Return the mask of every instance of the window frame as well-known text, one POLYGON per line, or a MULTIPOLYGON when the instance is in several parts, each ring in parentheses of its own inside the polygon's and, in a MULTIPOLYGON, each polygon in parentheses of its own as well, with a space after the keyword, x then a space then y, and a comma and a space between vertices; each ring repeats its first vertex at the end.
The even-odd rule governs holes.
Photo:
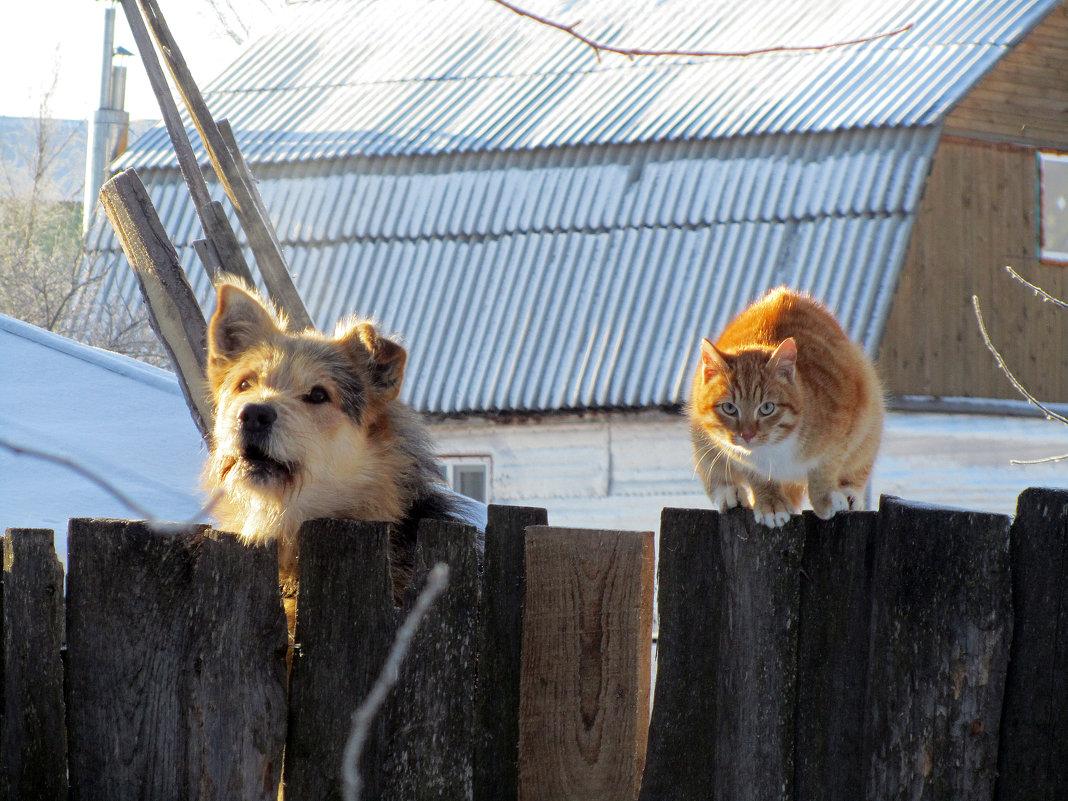
MULTIPOLYGON (((1063 165, 1068 169, 1068 151, 1041 149, 1036 151, 1036 222, 1038 237, 1038 255, 1040 263, 1046 265, 1063 267, 1068 266, 1068 251, 1047 249, 1045 241, 1045 217, 1046 199, 1044 181, 1044 163, 1053 162, 1063 165)), ((1064 214, 1068 218, 1068 209, 1065 209, 1064 214)))
POLYGON ((466 497, 472 498, 459 490, 459 473, 465 470, 477 469, 482 471, 484 482, 483 486, 485 495, 485 500, 473 499, 481 503, 489 504, 493 501, 492 464, 492 456, 484 454, 445 454, 438 457, 444 472, 444 478, 446 482, 453 491, 466 497))

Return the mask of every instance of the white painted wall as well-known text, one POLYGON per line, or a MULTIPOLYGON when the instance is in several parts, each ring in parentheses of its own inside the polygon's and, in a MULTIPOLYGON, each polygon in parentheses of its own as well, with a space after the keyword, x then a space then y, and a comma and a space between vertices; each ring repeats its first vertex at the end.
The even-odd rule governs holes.
MULTIPOLYGON (((581 527, 658 531, 663 507, 706 508, 711 507, 694 472, 688 426, 683 417, 657 413, 544 417, 520 422, 497 423, 483 420, 437 422, 431 427, 441 454, 490 456, 492 460, 491 503, 546 507, 551 524, 581 527)), ((1011 459, 1031 459, 1068 453, 1068 427, 1036 418, 899 412, 889 414, 873 481, 874 498, 884 493, 926 503, 1013 514, 1018 494, 1029 486, 1068 487, 1068 463, 1012 466, 1011 459)))

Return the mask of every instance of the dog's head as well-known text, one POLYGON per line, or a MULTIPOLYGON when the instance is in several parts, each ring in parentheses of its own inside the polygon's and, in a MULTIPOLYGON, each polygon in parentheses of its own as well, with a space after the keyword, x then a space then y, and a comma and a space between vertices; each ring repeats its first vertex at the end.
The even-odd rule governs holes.
POLYGON ((292 513, 302 519, 333 514, 370 470, 382 410, 399 395, 407 356, 402 346, 379 334, 373 323, 353 319, 339 325, 333 337, 311 330, 298 333, 288 330, 285 319, 253 293, 235 283, 218 285, 218 304, 208 330, 208 380, 216 409, 212 458, 208 467, 208 483, 225 490, 230 505, 240 507, 239 516, 292 513))

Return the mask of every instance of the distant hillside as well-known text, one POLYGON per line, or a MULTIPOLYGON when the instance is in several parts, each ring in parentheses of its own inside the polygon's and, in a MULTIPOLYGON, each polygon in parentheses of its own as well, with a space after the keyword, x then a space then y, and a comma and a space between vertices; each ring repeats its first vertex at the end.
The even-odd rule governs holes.
MULTIPOLYGON (((81 202, 84 179, 88 124, 85 120, 45 119, 45 142, 46 156, 52 160, 47 175, 47 193, 52 199, 81 202)), ((40 120, 36 118, 0 116, 0 179, 5 187, 10 184, 19 187, 28 186, 32 178, 31 171, 38 140, 40 120)), ((132 121, 129 142, 133 140, 155 123, 151 121, 132 121)))

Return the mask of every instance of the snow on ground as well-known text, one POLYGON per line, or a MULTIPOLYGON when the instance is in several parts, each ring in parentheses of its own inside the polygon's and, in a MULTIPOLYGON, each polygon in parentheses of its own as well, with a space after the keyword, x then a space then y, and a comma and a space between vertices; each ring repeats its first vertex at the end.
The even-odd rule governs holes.
MULTIPOLYGON (((70 460, 104 478, 158 520, 182 522, 196 516, 201 504, 197 478, 206 452, 173 374, 116 354, 95 349, 0 314, 0 442, 44 452, 70 460)), ((59 556, 65 561, 67 521, 73 517, 138 518, 142 517, 90 480, 64 467, 0 447, 0 531, 10 527, 54 529, 59 556)))
POLYGON ((888 415, 883 442, 873 478, 874 495, 889 494, 920 502, 1014 515, 1018 496, 1024 489, 1034 486, 1068 488, 1068 461, 1033 465, 1013 465, 1011 460, 1031 460, 1068 454, 1068 426, 1041 418, 937 413, 895 412, 888 415))

